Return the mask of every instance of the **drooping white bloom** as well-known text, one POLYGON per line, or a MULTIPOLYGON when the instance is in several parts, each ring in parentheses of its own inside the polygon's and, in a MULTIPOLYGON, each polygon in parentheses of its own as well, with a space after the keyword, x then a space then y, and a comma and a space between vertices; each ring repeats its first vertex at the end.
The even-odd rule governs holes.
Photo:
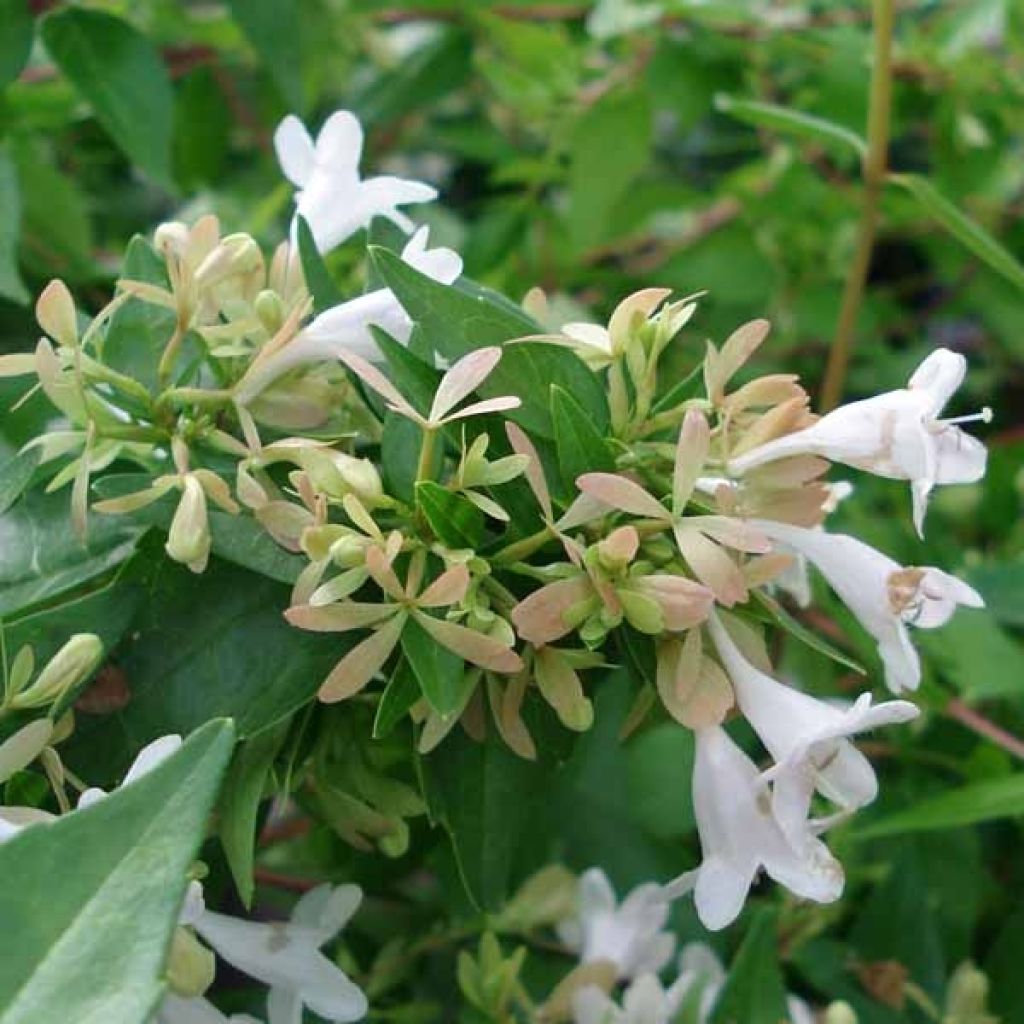
MULTIPOLYGON (((298 366, 335 360, 341 351, 354 353, 373 362, 380 362, 382 357, 372 334, 371 327, 381 328, 402 344, 408 343, 413 324, 391 289, 381 288, 326 310, 316 317, 289 342, 269 355, 255 360, 235 390, 235 400, 244 405, 250 402, 279 377, 298 366)), ((456 252, 444 247, 427 249, 428 227, 422 227, 410 238, 401 255, 407 264, 441 284, 452 284, 462 272, 462 260, 456 252)))
POLYGON ((731 678, 738 705, 780 768, 768 774, 776 778, 774 798, 776 813, 789 835, 799 834, 807 819, 811 790, 805 779, 846 814, 874 800, 878 790, 876 775, 868 759, 854 747, 847 737, 882 725, 909 721, 918 715, 918 708, 908 701, 889 701, 873 706, 870 693, 863 693, 852 706, 841 708, 789 687, 761 672, 744 657, 728 633, 719 616, 712 614, 707 624, 724 667, 731 678))
POLYGON ((269 1024, 295 1024, 301 1020, 303 1006, 331 1022, 357 1021, 367 1013, 367 1002, 364 994, 339 968, 320 952, 320 948, 337 934, 355 912, 362 898, 361 890, 355 885, 338 886, 322 885, 305 894, 296 904, 290 922, 268 924, 243 920, 209 911, 201 913, 192 926, 220 957, 242 972, 269 985, 268 1014, 269 1024))
POLYGON ((916 689, 920 681, 920 659, 909 637, 908 624, 925 629, 937 628, 949 621, 958 605, 977 608, 985 606, 982 597, 965 582, 934 567, 905 568, 869 545, 848 535, 828 533, 765 520, 751 521, 764 535, 805 557, 821 572, 830 586, 875 639, 884 665, 887 685, 894 692, 916 689))
POLYGON ((729 462, 729 471, 736 476, 777 459, 800 455, 817 455, 883 476, 911 481, 914 525, 921 534, 929 494, 936 484, 973 483, 985 474, 987 451, 982 443, 962 430, 957 424, 978 419, 988 422, 992 413, 988 408, 978 415, 945 420, 938 417, 966 374, 966 359, 960 354, 940 348, 927 357, 910 378, 907 387, 839 407, 809 427, 758 446, 729 462))
MULTIPOLYGON (((803 898, 823 903, 834 902, 842 892, 844 878, 842 868, 822 842, 814 836, 806 822, 802 830, 784 829, 775 812, 771 790, 754 764, 719 725, 696 730, 696 755, 693 773, 693 801, 703 856, 700 866, 665 887, 666 894, 674 898, 693 889, 697 912, 704 926, 715 931, 728 925, 738 916, 758 871, 763 868, 770 877, 803 898)), ((786 767, 786 786, 810 785, 786 767)))
POLYGON ((360 121, 349 111, 337 111, 328 118, 314 142, 302 122, 294 115, 285 116, 274 133, 274 145, 283 173, 296 187, 296 213, 307 220, 319 252, 327 252, 370 223, 375 216, 385 217, 407 232, 412 230, 412 222, 398 210, 399 206, 430 201, 436 198, 436 189, 422 183, 389 176, 360 179, 359 166, 364 140, 360 121))
POLYGON ((668 962, 674 949, 675 939, 670 933, 663 931, 669 912, 669 904, 660 885, 650 883, 636 887, 618 905, 614 891, 605 873, 598 868, 592 868, 582 875, 579 882, 577 917, 558 924, 557 931, 560 939, 568 948, 579 953, 581 961, 585 963, 604 960, 616 965, 619 978, 632 978, 644 973, 656 973, 668 962))
POLYGON ((156 1014, 154 1024, 261 1024, 257 1019, 245 1014, 237 1014, 226 1016, 204 997, 184 998, 169 992, 161 1002, 156 1014))
MULTIPOLYGON (((121 783, 121 787, 129 785, 151 771, 178 750, 182 744, 182 736, 175 734, 169 734, 155 740, 140 750, 121 783)), ((77 806, 82 809, 98 802, 109 794, 101 788, 93 787, 84 791, 80 796, 77 806)))

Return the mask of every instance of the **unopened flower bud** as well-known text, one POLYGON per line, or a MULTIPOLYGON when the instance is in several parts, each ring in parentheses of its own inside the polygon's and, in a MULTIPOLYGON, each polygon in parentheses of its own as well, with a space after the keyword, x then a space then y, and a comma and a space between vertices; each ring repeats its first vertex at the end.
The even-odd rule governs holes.
POLYGON ((78 340, 77 318, 74 301, 66 285, 60 279, 52 279, 40 295, 36 304, 36 318, 44 332, 63 346, 74 347, 78 340))
POLYGON ((4 781, 33 762, 50 741, 53 731, 53 724, 47 717, 29 723, 0 743, 0 782, 4 781))
POLYGON ((154 234, 154 246, 160 253, 165 255, 170 252, 181 252, 186 243, 188 236, 188 230, 185 224, 181 222, 173 221, 163 223, 158 226, 154 234))
POLYGON ((985 1019, 989 989, 988 977, 970 961, 965 961, 958 966, 950 979, 947 996, 947 1017, 956 1024, 981 1024, 985 1019))
POLYGON ((203 995, 213 982, 215 974, 215 954, 201 943, 189 928, 177 927, 172 938, 167 968, 167 979, 170 989, 176 994, 184 998, 196 998, 203 995))
POLYGON ((30 645, 24 645, 18 652, 11 665, 8 677, 7 694, 17 694, 27 685, 34 672, 35 661, 33 649, 30 645))
POLYGON ((858 1024, 858 1019, 857 1015, 849 1004, 844 1001, 838 1001, 829 1005, 825 1011, 821 1024, 858 1024))
POLYGON ((82 682, 94 672, 103 655, 103 646, 99 637, 94 634, 76 634, 69 639, 47 664, 30 687, 15 695, 11 702, 12 707, 22 709, 43 707, 52 704, 70 689, 82 682))
POLYGON ((350 532, 340 537, 330 545, 329 554, 334 564, 341 568, 352 568, 364 564, 368 544, 367 540, 354 532, 350 532))
POLYGON ((345 453, 328 450, 310 450, 302 454, 302 463, 316 489, 334 498, 340 498, 350 493, 355 494, 363 503, 371 504, 383 497, 383 486, 377 470, 369 460, 356 458, 345 453))
POLYGON ((191 474, 186 474, 182 480, 183 492, 170 527, 165 549, 172 559, 186 565, 195 573, 204 571, 208 560, 211 544, 205 493, 199 480, 191 474))
POLYGON ((202 261, 195 271, 195 278, 200 287, 209 287, 231 276, 243 276, 259 268, 262 258, 259 246, 250 236, 242 234, 234 234, 224 238, 202 261))
POLYGON ((624 572, 637 553, 639 542, 639 538, 635 528, 627 526, 616 529, 606 538, 596 545, 596 555, 598 564, 608 572, 615 574, 624 572))
POLYGON ((272 336, 277 333, 284 320, 284 308, 281 298, 275 291, 264 289, 258 293, 254 301, 254 309, 265 331, 272 336))

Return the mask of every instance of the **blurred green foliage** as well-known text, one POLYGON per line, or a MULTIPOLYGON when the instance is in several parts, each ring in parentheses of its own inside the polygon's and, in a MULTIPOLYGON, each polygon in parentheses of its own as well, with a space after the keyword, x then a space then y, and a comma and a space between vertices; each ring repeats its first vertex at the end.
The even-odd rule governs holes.
MULTIPOLYGON (((753 315, 773 320, 769 364, 820 380, 855 235, 871 44, 869 3, 729 2, 471 3, 316 0, 140 0, 75 4, 0 0, 0 350, 28 349, 37 337, 30 299, 53 275, 66 279, 87 304, 103 305, 130 237, 162 220, 215 211, 227 226, 274 242, 287 222, 290 192, 271 153, 271 131, 289 110, 315 124, 339 106, 355 110, 368 129, 367 166, 437 183, 443 200, 422 211, 436 242, 461 250, 468 275, 517 299, 539 285, 563 320, 604 318, 624 294, 650 284, 706 294, 700 326, 715 339, 753 315)), ((851 396, 898 386, 927 349, 943 344, 970 356, 966 403, 996 407, 986 482, 936 495, 924 548, 912 534, 903 491, 866 478, 839 522, 900 560, 961 570, 989 600, 987 610, 963 612, 943 632, 918 636, 927 657, 921 726, 868 745, 884 779, 880 803, 834 836, 850 882, 837 908, 796 906, 769 889, 743 920, 755 923, 741 965, 777 948, 789 986, 819 1003, 846 997, 866 1024, 940 1019, 946 978, 968 957, 991 972, 991 1007, 1007 1024, 1024 1019, 1022 845, 1024 698, 1024 530, 1021 525, 1024 374, 1021 267, 1011 254, 1024 252, 1024 7, 1012 0, 913 0, 897 4, 891 165, 904 186, 887 189, 847 389, 851 396)), ((656 728, 620 745, 628 695, 611 683, 598 694, 598 721, 551 780, 523 762, 508 772, 478 762, 512 756, 455 740, 437 763, 432 798, 442 804, 463 772, 486 778, 467 804, 433 809, 464 849, 493 843, 474 864, 484 888, 559 858, 576 870, 600 862, 620 888, 674 871, 696 845, 686 789, 692 750, 684 733, 656 728), (501 834, 479 836, 482 821, 501 834)), ((420 954, 413 939, 446 913, 467 914, 449 847, 414 816, 414 843, 440 880, 392 904, 374 900, 355 925, 358 974, 393 1020, 453 1019, 456 940, 420 954)), ((170 687, 184 692, 233 640, 217 626, 264 608, 270 649, 273 582, 247 590, 221 568, 224 596, 203 640, 169 674, 144 638, 123 652, 136 689, 123 744, 166 725, 145 720, 170 687)), ((265 852, 266 869, 358 880, 373 894, 398 885, 418 864, 351 851, 324 825, 265 852)), ((95 589, 61 614, 116 617, 150 588, 149 614, 173 625, 190 612, 192 583, 183 572, 95 589)), ((252 694, 250 729, 275 720, 309 696, 322 671, 290 666, 309 686, 290 686, 286 673, 252 694)), ((100 580, 123 536, 114 529, 89 561, 61 547, 57 521, 48 553, 66 581, 100 580)), ((784 672, 824 692, 856 684, 816 653, 791 642, 781 654, 784 672)), ((8 412, 19 391, 1 381, 0 460, 41 428, 39 403, 8 412)), ((845 637, 851 655, 873 665, 871 649, 840 604, 822 591, 816 628, 845 637)), ((295 764, 303 751, 316 712, 284 741, 281 757, 295 764)), ((730 981, 730 1006, 750 1006, 757 974, 730 981)), ((371 771, 413 768, 384 740, 371 771)), ((200 724, 219 709, 191 704, 175 727, 200 724)), ((0 550, 0 569, 13 579, 25 551, 0 550)), ((700 935, 690 908, 678 910, 679 935, 700 935)), ((736 927, 720 943, 732 954, 746 931, 736 927)), ((237 661, 238 687, 259 679, 237 661)), ((228 884, 215 850, 213 884, 228 884)), ((80 758, 88 764, 89 727, 83 729, 80 758)))

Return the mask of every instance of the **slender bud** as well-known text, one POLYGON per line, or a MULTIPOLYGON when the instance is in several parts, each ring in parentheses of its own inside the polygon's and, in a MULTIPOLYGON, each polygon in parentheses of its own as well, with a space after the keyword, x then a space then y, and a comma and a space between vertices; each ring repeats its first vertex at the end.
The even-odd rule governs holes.
POLYGON ((15 695, 11 701, 11 707, 23 709, 44 707, 54 703, 65 693, 85 680, 94 672, 103 655, 103 646, 99 637, 94 634, 76 634, 69 639, 47 664, 30 687, 15 695))
POLYGON ((284 319, 284 308, 280 296, 272 290, 266 289, 259 292, 254 301, 254 309, 264 329, 271 336, 275 335, 283 323, 284 319))
POLYGON ((36 304, 36 318, 44 332, 63 346, 75 347, 78 340, 77 318, 74 301, 66 285, 60 279, 52 279, 40 295, 36 304))
POLYGON ((205 493, 199 480, 191 474, 187 474, 182 478, 183 492, 170 527, 165 549, 172 559, 188 566, 193 572, 200 573, 205 569, 211 548, 211 537, 209 528, 205 493))
POLYGON ((201 997, 213 982, 215 974, 215 954, 199 941, 192 930, 184 927, 177 927, 172 938, 167 968, 167 981, 171 990, 184 999, 201 997))
POLYGON ((955 1024, 981 1024, 986 1021, 989 982, 987 976, 970 961, 965 961, 958 966, 949 981, 946 1012, 949 1020, 955 1024))
POLYGON ((50 719, 44 718, 28 723, 0 744, 0 782, 4 781, 33 762, 39 755, 51 739, 53 728, 50 719))

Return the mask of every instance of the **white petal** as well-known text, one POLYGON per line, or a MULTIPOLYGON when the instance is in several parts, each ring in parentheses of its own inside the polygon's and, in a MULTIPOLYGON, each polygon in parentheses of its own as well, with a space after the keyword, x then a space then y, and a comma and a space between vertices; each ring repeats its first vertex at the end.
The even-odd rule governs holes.
POLYGON ((277 157, 285 176, 295 185, 301 187, 306 183, 313 172, 315 159, 313 142, 301 121, 294 115, 288 115, 278 125, 274 134, 274 145, 277 157))
POLYGON ((164 998, 157 1013, 157 1024, 228 1024, 228 1019, 211 1003, 202 997, 187 999, 169 992, 164 998))
POLYGON ((749 870, 740 870, 737 866, 721 857, 713 857, 704 861, 701 866, 695 891, 695 904, 699 918, 705 927, 713 931, 719 930, 730 924, 739 916, 754 878, 755 870, 748 864, 749 870))
POLYGON ((303 1016, 303 1004, 298 992, 293 989, 277 986, 269 990, 267 1000, 268 1024, 302 1024, 303 1016))
POLYGON ((946 426, 935 438, 936 464, 936 473, 935 482, 939 484, 954 484, 975 482, 985 475, 987 463, 987 450, 984 444, 957 426, 946 426))
POLYGON ((129 785, 155 768, 179 749, 182 744, 182 736, 175 734, 171 734, 159 738, 146 746, 139 752, 124 778, 122 786, 129 785))
POLYGON ((360 161, 364 140, 362 127, 355 115, 348 111, 340 110, 332 114, 324 123, 317 138, 315 150, 316 162, 321 170, 340 175, 356 175, 360 161))
POLYGON ((321 945, 336 936, 356 912, 362 900, 362 891, 358 885, 343 885, 334 887, 326 884, 317 887, 302 896, 294 907, 291 919, 294 924, 311 928, 324 935, 321 945))
POLYGON ((451 249, 444 247, 427 249, 429 230, 428 226, 422 226, 412 236, 402 251, 401 257, 407 264, 430 278, 443 284, 451 284, 461 275, 463 267, 462 260, 458 253, 451 249))
POLYGON ((962 383, 966 373, 967 362, 964 356, 944 348, 940 348, 931 353, 917 368, 908 383, 908 389, 926 394, 928 399, 930 415, 937 416, 962 383))

